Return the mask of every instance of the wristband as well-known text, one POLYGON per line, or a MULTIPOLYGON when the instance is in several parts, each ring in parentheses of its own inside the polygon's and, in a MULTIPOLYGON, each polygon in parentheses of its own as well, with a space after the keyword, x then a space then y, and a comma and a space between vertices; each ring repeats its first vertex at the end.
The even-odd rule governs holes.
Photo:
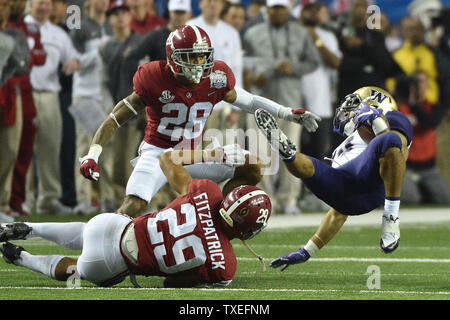
POLYGON ((278 112, 278 118, 280 118, 285 120, 289 120, 289 117, 292 113, 292 109, 287 107, 281 106, 278 112))
POLYGON ((98 159, 102 151, 102 146, 98 144, 93 144, 90 148, 88 154, 88 156, 92 158, 96 162, 98 162, 98 159))
POLYGON ((384 119, 380 117, 379 117, 375 119, 374 120, 372 124, 372 129, 375 135, 377 135, 382 132, 389 128, 388 127, 384 119))

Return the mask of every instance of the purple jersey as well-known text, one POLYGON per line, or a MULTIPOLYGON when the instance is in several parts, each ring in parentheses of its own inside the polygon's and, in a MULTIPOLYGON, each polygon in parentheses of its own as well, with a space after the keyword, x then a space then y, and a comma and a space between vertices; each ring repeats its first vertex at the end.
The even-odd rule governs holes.
MULTIPOLYGON (((357 137, 352 135, 343 142, 333 153, 333 160, 336 167, 332 167, 310 156, 315 168, 315 174, 311 178, 303 179, 304 184, 319 198, 342 214, 351 215, 357 215, 369 212, 384 204, 385 193, 384 184, 379 174, 379 160, 389 148, 394 147, 402 148, 402 143, 399 135, 393 132, 386 132, 374 138, 364 149, 357 137), (352 145, 353 141, 358 141, 358 145, 352 145)), ((386 115, 392 130, 397 130, 405 135, 410 146, 412 138, 412 127, 408 119, 401 113, 397 111, 390 111, 386 115)))

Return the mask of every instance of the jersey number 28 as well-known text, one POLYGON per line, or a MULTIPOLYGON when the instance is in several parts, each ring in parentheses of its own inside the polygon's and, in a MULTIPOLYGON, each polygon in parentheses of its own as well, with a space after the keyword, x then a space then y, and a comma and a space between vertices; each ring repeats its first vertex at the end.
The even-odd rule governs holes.
POLYGON ((157 130, 161 134, 172 137, 173 141, 178 141, 184 136, 185 139, 194 139, 200 136, 204 128, 206 122, 211 112, 213 105, 209 102, 198 102, 191 106, 190 108, 183 103, 170 103, 163 106, 161 111, 164 113, 170 113, 175 110, 179 112, 176 117, 164 117, 160 119, 160 123, 157 130), (203 110, 203 115, 198 118, 198 112, 203 110), (174 125, 170 130, 169 125, 174 125))

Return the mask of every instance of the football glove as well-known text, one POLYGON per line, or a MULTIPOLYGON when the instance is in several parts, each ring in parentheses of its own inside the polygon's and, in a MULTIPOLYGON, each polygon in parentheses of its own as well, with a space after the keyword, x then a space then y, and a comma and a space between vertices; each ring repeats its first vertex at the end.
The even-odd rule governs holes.
POLYGON ((362 125, 372 128, 375 134, 377 134, 387 129, 387 125, 381 117, 383 113, 382 109, 375 108, 370 106, 363 102, 361 102, 362 107, 354 110, 355 114, 352 120, 356 128, 362 125))
POLYGON ((79 159, 81 165, 80 166, 80 173, 86 178, 91 180, 98 181, 99 177, 98 166, 97 162, 90 156, 88 155, 84 157, 79 159))
POLYGON ((288 266, 292 264, 296 264, 305 262, 310 258, 310 254, 304 248, 300 248, 299 250, 280 257, 276 259, 275 259, 269 264, 273 268, 277 268, 281 266, 283 266, 281 270, 282 271, 284 271, 288 266))
POLYGON ((245 164, 245 156, 241 147, 237 144, 232 144, 234 145, 227 145, 222 147, 223 153, 223 160, 224 164, 228 166, 233 167, 241 166, 245 164))
POLYGON ((219 141, 215 136, 211 136, 212 144, 206 147, 206 149, 216 150, 216 154, 222 155, 222 157, 219 161, 224 164, 233 167, 240 166, 245 164, 245 155, 241 147, 237 144, 222 146, 219 141))
POLYGON ((283 117, 281 117, 285 120, 291 121, 299 123, 305 127, 308 132, 314 132, 318 129, 318 124, 322 119, 318 116, 313 113, 308 111, 304 109, 295 109, 287 108, 290 109, 283 113, 283 117))

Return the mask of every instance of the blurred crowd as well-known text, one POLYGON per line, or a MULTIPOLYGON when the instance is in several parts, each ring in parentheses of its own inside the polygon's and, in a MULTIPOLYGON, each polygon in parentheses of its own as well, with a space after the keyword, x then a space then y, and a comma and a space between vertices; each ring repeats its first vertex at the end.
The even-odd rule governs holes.
MULTIPOLYGON (((323 119, 317 132, 311 135, 297 125, 281 121, 280 126, 304 153, 324 160, 341 141, 333 132, 332 120, 335 108, 346 95, 363 86, 385 87, 396 98, 400 111, 406 114, 414 127, 414 139, 410 150, 401 203, 428 203, 449 204, 450 158, 450 9, 437 0, 415 0, 410 3, 407 15, 397 24, 391 23, 387 15, 371 6, 377 1, 363 0, 333 1, 333 7, 315 0, 205 0, 168 0, 0 0, 0 139, 2 147, 0 154, 0 222, 33 212, 51 214, 114 212, 122 201, 127 180, 133 169, 129 161, 135 157, 147 123, 144 114, 132 120, 105 147, 100 164, 100 179, 97 184, 85 179, 79 173, 78 159, 86 154, 95 131, 115 104, 133 91, 133 76, 139 65, 149 61, 166 59, 165 42, 170 32, 185 24, 197 24, 209 34, 214 48, 215 59, 226 61, 235 74, 236 85, 290 107, 304 106, 323 119), (200 15, 194 16, 193 3, 199 7, 200 15)), ((323 209, 327 206, 303 189, 300 182, 281 167, 278 174, 263 176, 262 186, 271 197, 276 211, 297 215, 303 209, 323 209)), ((252 116, 230 105, 223 103, 215 106, 205 129, 256 128, 252 116)), ((166 205, 173 195, 168 188, 163 188, 151 202, 150 211, 166 205)))

